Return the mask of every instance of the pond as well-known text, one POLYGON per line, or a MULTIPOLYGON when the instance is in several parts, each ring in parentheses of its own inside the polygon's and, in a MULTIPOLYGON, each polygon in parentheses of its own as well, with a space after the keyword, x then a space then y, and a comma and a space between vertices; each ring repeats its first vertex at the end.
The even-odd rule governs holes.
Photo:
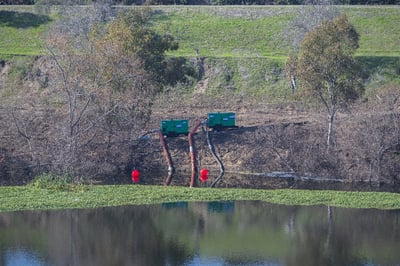
POLYGON ((288 206, 249 201, 237 201, 233 202, 184 202, 153 205, 74 210, 31 211, 0 213, 0 265, 204 265, 400 265, 400 210, 390 211, 367 209, 349 209, 319 206, 288 206))

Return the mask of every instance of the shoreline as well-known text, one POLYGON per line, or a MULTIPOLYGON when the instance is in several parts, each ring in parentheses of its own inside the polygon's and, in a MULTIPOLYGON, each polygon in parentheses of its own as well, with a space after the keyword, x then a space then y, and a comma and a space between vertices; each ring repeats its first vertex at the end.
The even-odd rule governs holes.
POLYGON ((219 201, 254 200, 267 202, 272 204, 299 205, 307 206, 314 205, 330 206, 335 207, 392 210, 400 210, 400 193, 380 192, 367 192, 320 190, 288 189, 249 189, 227 188, 195 188, 171 186, 137 185, 86 185, 75 191, 59 191, 51 189, 39 189, 26 186, 20 186, 0 187, 0 212, 72 209, 83 209, 136 205, 158 204, 170 202, 219 201))

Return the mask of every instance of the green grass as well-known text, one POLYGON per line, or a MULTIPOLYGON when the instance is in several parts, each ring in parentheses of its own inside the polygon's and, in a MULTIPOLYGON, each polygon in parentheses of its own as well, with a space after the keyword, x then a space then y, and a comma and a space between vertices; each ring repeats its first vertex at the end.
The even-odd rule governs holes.
POLYGON ((35 14, 32 10, 28 11, 9 10, 0 7, 0 58, 4 58, 7 59, 13 56, 18 55, 30 56, 43 54, 43 43, 41 37, 41 35, 45 33, 51 20, 48 16, 35 14))
MULTIPOLYGON (((195 49, 199 50, 200 56, 225 58, 226 57, 243 58, 266 57, 284 60, 290 48, 282 42, 281 34, 283 29, 294 15, 295 10, 299 7, 293 6, 223 6, 217 7, 211 6, 187 7, 154 7, 159 13, 154 21, 154 25, 160 30, 167 24, 170 32, 178 41, 181 47, 170 55, 179 56, 195 56, 195 49)), ((393 6, 341 6, 340 11, 345 13, 360 35, 360 46, 357 52, 357 56, 400 56, 400 8, 393 6)))
MULTIPOLYGON (((285 99, 291 97, 288 83, 284 76, 283 67, 289 48, 282 38, 282 30, 293 17, 298 6, 199 6, 179 7, 166 6, 154 8, 159 12, 153 21, 153 26, 161 32, 166 29, 179 41, 179 50, 168 53, 171 56, 194 57, 197 49, 201 57, 206 57, 205 62, 210 65, 213 71, 208 78, 208 92, 214 95, 237 94, 272 100, 285 99)), ((400 8, 392 6, 341 6, 340 11, 345 13, 360 35, 359 48, 356 53, 356 57, 363 65, 369 76, 365 83, 367 90, 376 89, 387 83, 400 85, 400 26, 400 8)))
POLYGON ((94 186, 89 186, 85 189, 77 191, 58 191, 51 189, 37 189, 27 186, 0 187, 0 211, 39 210, 52 209, 93 208, 112 206, 152 204, 170 202, 189 201, 216 201, 239 200, 258 200, 271 203, 291 205, 326 205, 350 208, 400 209, 400 194, 396 193, 372 192, 315 191, 309 190, 289 190, 291 189, 277 190, 243 189, 225 189, 174 187, 135 185, 111 185, 107 186, 99 185, 94 186))
POLYGON ((357 56, 375 56, 398 57, 400 56, 400 27, 395 25, 400 25, 400 8, 396 6, 389 7, 379 6, 372 6, 368 7, 355 7, 343 8, 343 10, 348 16, 350 21, 355 27, 360 36, 359 42, 360 46, 357 52, 357 56))
POLYGON ((224 58, 228 57, 239 58, 269 57, 278 58, 285 58, 289 47, 280 45, 277 39, 280 30, 285 24, 288 19, 287 8, 281 7, 208 7, 204 6, 202 7, 191 7, 172 10, 169 10, 158 15, 155 20, 155 25, 160 29, 167 23, 171 33, 178 41, 181 47, 175 52, 171 52, 171 55, 189 57, 195 55, 195 50, 198 49, 200 56, 219 58, 224 58), (259 11, 264 15, 258 14, 259 11))
MULTIPOLYGON (((163 30, 167 26, 169 31, 178 41, 181 47, 170 55, 190 57, 195 56, 195 49, 198 49, 201 56, 223 58, 229 57, 240 58, 266 57, 284 60, 290 48, 281 41, 281 31, 293 16, 297 6, 156 6, 152 8, 158 12, 152 23, 156 29, 163 30)), ((400 8, 393 6, 342 6, 341 11, 347 15, 360 34, 360 47, 356 55, 365 56, 400 56, 400 8)), ((46 30, 51 20, 48 16, 36 14, 33 7, 19 6, 0 6, 0 54, 36 55, 42 53, 42 43, 39 36, 46 30)))
MULTIPOLYGON (((282 41, 282 30, 293 17, 298 6, 152 6, 155 14, 151 21, 153 28, 162 33, 167 31, 173 35, 179 43, 179 50, 168 52, 168 56, 191 58, 195 57, 197 49, 200 56, 205 58, 205 63, 210 65, 212 73, 209 73, 207 93, 215 95, 234 95, 249 96, 272 100, 279 100, 291 97, 289 86, 283 71, 283 66, 290 48, 282 41)), ((360 35, 360 46, 356 54, 357 59, 362 62, 366 72, 369 76, 365 83, 367 89, 376 89, 385 84, 390 83, 396 85, 400 84, 400 11, 397 6, 341 6, 340 11, 345 13, 360 35)), ((33 7, 19 6, 0 6, 0 59, 9 59, 16 55, 39 55, 44 53, 43 44, 41 37, 55 18, 36 14, 33 7)))

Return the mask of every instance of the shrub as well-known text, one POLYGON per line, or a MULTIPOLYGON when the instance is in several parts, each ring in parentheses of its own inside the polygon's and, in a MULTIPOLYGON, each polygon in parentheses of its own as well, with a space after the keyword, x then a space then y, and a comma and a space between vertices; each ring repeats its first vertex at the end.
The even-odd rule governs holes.
POLYGON ((60 175, 56 175, 51 173, 43 173, 32 180, 29 184, 30 187, 37 189, 46 189, 58 191, 81 191, 85 189, 84 183, 80 180, 74 180, 73 177, 67 174, 60 175))

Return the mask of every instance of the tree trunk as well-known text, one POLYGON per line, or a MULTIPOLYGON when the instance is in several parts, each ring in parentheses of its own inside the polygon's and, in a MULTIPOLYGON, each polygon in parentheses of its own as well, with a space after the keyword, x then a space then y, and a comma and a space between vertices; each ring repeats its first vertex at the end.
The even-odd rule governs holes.
POLYGON ((293 93, 295 92, 297 87, 296 84, 296 80, 294 76, 292 74, 290 78, 292 93, 293 93))
POLYGON ((328 119, 328 128, 327 143, 328 149, 332 143, 332 138, 333 126, 334 116, 334 112, 333 112, 329 114, 328 119))

